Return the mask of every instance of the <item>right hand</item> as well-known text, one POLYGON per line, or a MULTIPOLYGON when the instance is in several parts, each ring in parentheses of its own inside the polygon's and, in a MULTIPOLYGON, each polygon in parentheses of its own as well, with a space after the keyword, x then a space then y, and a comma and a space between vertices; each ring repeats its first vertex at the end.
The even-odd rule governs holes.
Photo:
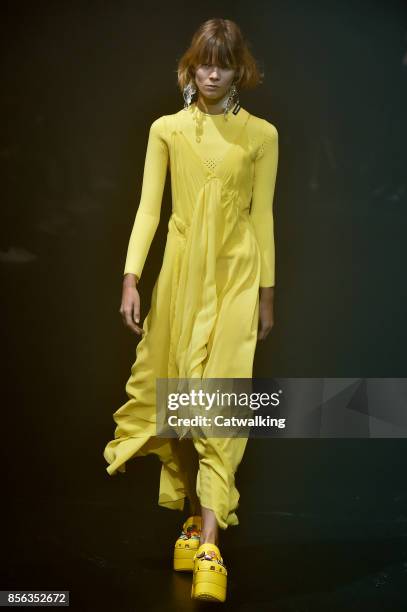
POLYGON ((138 335, 144 334, 144 330, 138 324, 140 320, 140 296, 136 284, 129 284, 125 281, 123 284, 122 299, 121 305, 119 311, 122 317, 123 323, 138 335))

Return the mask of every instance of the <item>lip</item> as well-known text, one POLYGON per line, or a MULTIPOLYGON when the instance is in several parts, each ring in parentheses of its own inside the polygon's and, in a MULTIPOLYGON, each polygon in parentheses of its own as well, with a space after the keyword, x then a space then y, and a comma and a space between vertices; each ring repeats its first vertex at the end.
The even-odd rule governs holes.
POLYGON ((219 87, 215 85, 214 85, 206 85, 206 87, 210 89, 215 89, 219 87))

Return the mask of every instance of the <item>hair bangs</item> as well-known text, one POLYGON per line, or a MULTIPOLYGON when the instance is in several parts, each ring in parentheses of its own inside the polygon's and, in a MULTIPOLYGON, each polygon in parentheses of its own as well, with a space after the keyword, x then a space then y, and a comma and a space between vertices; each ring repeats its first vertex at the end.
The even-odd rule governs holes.
POLYGON ((233 52, 228 43, 228 41, 223 38, 214 36, 207 39, 203 39, 201 44, 197 47, 195 55, 193 58, 193 62, 196 66, 204 64, 213 65, 223 68, 233 69, 237 66, 237 62, 234 56, 233 52))

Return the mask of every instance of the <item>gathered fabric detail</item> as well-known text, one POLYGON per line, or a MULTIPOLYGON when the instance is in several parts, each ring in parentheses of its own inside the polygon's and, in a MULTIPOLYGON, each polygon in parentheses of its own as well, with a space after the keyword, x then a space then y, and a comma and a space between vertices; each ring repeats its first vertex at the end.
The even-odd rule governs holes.
POLYGON ((217 313, 216 264, 219 253, 235 229, 241 214, 249 215, 249 208, 243 209, 239 206, 239 192, 225 189, 220 178, 210 173, 199 193, 193 212, 191 224, 187 225, 176 213, 172 214, 167 228, 178 238, 179 243, 175 257, 172 284, 170 314, 170 353, 168 378, 202 378, 202 365, 207 355, 207 344, 216 320, 217 313))

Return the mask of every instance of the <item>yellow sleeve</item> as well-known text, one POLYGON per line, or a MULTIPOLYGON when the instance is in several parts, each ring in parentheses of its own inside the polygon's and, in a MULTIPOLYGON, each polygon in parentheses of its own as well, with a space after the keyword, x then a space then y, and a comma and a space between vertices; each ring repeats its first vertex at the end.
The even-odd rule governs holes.
POLYGON ((254 179, 250 215, 255 232, 261 255, 260 287, 272 287, 275 283, 275 251, 274 234, 273 203, 278 163, 278 134, 276 126, 264 120, 264 130, 261 143, 257 153, 254 165, 254 179))
POLYGON ((126 260, 123 274, 130 273, 136 274, 140 278, 151 244, 159 223, 163 192, 166 178, 168 161, 168 148, 164 136, 165 130, 164 115, 155 120, 150 126, 145 161, 141 197, 129 241, 126 260))

